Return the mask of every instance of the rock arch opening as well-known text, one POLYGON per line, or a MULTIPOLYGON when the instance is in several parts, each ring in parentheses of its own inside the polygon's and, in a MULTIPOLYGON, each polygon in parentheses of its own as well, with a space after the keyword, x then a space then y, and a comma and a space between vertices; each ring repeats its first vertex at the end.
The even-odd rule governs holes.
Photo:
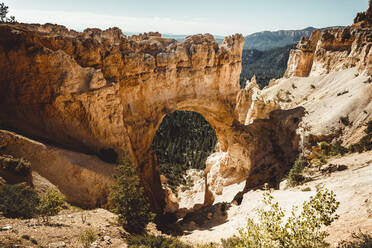
POLYGON ((178 187, 182 190, 189 190, 193 183, 191 178, 186 176, 187 170, 192 169, 199 171, 204 171, 207 157, 214 151, 217 140, 216 132, 200 113, 189 111, 176 111, 165 116, 162 121, 154 137, 151 148, 156 154, 160 173, 163 177, 163 182, 175 193, 178 187))

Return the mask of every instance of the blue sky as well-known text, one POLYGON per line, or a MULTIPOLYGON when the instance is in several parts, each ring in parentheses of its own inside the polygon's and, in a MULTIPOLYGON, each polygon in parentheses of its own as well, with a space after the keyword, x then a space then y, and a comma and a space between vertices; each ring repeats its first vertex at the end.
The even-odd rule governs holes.
POLYGON ((324 27, 339 25, 350 25, 357 12, 366 11, 368 4, 368 0, 182 0, 89 0, 3 0, 10 10, 10 14, 15 15, 17 20, 22 22, 43 23, 49 22, 61 24, 80 31, 88 27, 108 28, 114 26, 120 27, 124 32, 137 32, 158 31, 162 33, 182 34, 211 33, 217 35, 227 35, 238 33, 245 35, 256 32, 267 30, 273 31, 283 29, 301 29, 309 26, 324 27))

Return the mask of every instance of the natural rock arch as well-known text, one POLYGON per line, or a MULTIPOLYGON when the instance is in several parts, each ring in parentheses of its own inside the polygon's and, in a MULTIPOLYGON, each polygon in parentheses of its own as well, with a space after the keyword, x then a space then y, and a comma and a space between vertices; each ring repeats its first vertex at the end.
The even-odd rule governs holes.
MULTIPOLYGON (((277 103, 268 103, 258 97, 258 88, 253 84, 240 91, 239 76, 241 69, 241 56, 244 39, 239 34, 225 38, 222 44, 218 44, 210 34, 187 37, 183 42, 161 38, 159 33, 151 33, 128 38, 117 28, 105 30, 89 29, 79 33, 57 25, 8 25, 0 24, 0 82, 0 122, 3 127, 17 130, 22 134, 55 143, 74 150, 99 154, 106 151, 116 152, 120 158, 126 149, 136 164, 147 194, 155 211, 161 211, 164 206, 164 195, 160 182, 156 159, 150 147, 154 135, 164 116, 176 110, 188 110, 200 113, 215 130, 223 152, 227 153, 227 161, 219 169, 220 177, 229 178, 224 184, 247 180, 247 187, 254 186, 266 181, 274 180, 276 175, 288 169, 288 164, 294 160, 298 146, 298 139, 295 132, 304 110, 298 109, 289 111, 273 110, 278 108, 277 103)), ((213 199, 206 197, 209 204, 213 199)))
POLYGON ((158 173, 155 155, 150 149, 151 144, 157 130, 163 119, 166 115, 178 110, 186 110, 196 112, 202 115, 210 124, 214 130, 223 150, 227 149, 229 141, 229 135, 232 124, 234 120, 234 110, 237 92, 240 92, 238 81, 240 70, 240 61, 236 63, 210 69, 206 74, 204 70, 194 72, 191 68, 185 69, 181 77, 171 71, 168 75, 167 72, 161 80, 153 80, 146 83, 146 84, 129 87, 122 93, 127 103, 124 107, 124 120, 130 141, 132 151, 137 159, 145 187, 158 190, 151 190, 151 193, 157 193, 151 197, 154 199, 159 199, 163 198, 158 173), (224 76, 228 79, 222 80, 218 75, 222 69, 224 76), (148 175, 154 176, 153 180, 148 180, 148 175))

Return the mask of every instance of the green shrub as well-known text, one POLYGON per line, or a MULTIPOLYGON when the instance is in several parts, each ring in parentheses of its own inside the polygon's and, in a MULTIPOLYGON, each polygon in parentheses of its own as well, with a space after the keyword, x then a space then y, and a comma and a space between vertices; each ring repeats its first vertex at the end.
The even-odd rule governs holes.
POLYGON ((319 146, 322 153, 322 154, 326 155, 330 155, 329 154, 331 150, 331 145, 326 142, 320 142, 319 146))
POLYGON ((82 232, 79 237, 79 241, 81 242, 84 247, 85 248, 90 247, 90 246, 97 238, 96 232, 91 228, 88 228, 82 232))
POLYGON ((39 213, 42 217, 44 221, 49 222, 49 216, 52 216, 58 214, 58 212, 62 210, 62 207, 64 203, 64 195, 63 195, 58 191, 52 188, 49 188, 40 198, 40 202, 38 207, 39 213))
POLYGON ((279 207, 278 203, 273 201, 273 197, 269 192, 265 192, 263 202, 268 208, 268 210, 260 209, 258 212, 259 221, 257 224, 252 218, 248 219, 247 228, 239 230, 240 239, 235 247, 254 247, 269 248, 273 247, 294 248, 303 248, 324 247, 328 245, 324 240, 329 234, 322 228, 329 225, 339 217, 335 213, 340 203, 336 201, 334 193, 325 189, 317 192, 315 196, 311 197, 310 200, 303 203, 302 210, 298 215, 298 207, 293 208, 287 222, 284 222, 285 213, 283 209, 279 207))
POLYGON ((154 219, 155 215, 150 212, 150 207, 148 202, 144 195, 144 190, 141 184, 134 164, 130 162, 126 155, 121 165, 116 168, 119 175, 115 177, 117 185, 112 186, 112 191, 110 196, 113 206, 112 211, 118 214, 118 221, 129 233, 142 233, 148 223, 154 219))
POLYGON ((0 159, 0 167, 5 170, 24 176, 29 176, 31 172, 31 163, 28 161, 22 158, 18 159, 19 158, 13 158, 13 156, 7 155, 2 155, 0 159))
POLYGON ((359 152, 357 153, 362 153, 364 149, 362 145, 358 143, 350 145, 348 149, 353 153, 359 152))
POLYGON ((305 187, 307 188, 304 188, 300 191, 304 192, 308 192, 311 191, 311 188, 309 187, 305 187))
POLYGON ((153 247, 160 248, 192 248, 192 246, 185 243, 179 240, 178 238, 174 237, 155 236, 153 235, 146 235, 142 236, 130 236, 127 240, 128 247, 137 248, 155 248, 153 247))
POLYGON ((318 168, 319 170, 321 167, 321 166, 327 163, 327 157, 321 149, 320 152, 319 152, 315 150, 312 151, 312 156, 314 157, 311 161, 311 165, 318 168))
POLYGON ((221 248, 219 247, 226 248, 216 243, 212 242, 211 243, 199 244, 195 247, 198 248, 221 248))
POLYGON ((14 218, 31 218, 37 215, 38 212, 37 207, 40 201, 38 196, 36 192, 29 186, 25 182, 20 184, 12 185, 5 184, 0 186, 0 210, 4 216, 14 218))
POLYGON ((338 155, 343 155, 347 153, 348 151, 348 149, 340 144, 341 143, 336 143, 335 145, 331 145, 329 155, 333 156, 338 155))
POLYGON ((371 134, 372 132, 372 120, 367 123, 367 127, 364 132, 367 134, 371 134))
POLYGON ((232 236, 234 237, 231 237, 227 239, 221 239, 221 242, 222 248, 233 248, 238 247, 238 246, 240 242, 240 238, 236 236, 232 236))
POLYGON ((305 180, 305 177, 303 175, 303 171, 305 167, 306 163, 302 156, 299 156, 296 160, 287 177, 288 182, 290 186, 295 186, 301 183, 305 180))
POLYGON ((360 153, 365 151, 369 151, 372 150, 372 121, 369 121, 367 124, 367 128, 363 131, 367 134, 366 135, 362 137, 358 143, 350 145, 348 149, 352 152, 356 152, 360 153))
POLYGON ((371 248, 372 246, 372 238, 371 234, 367 234, 360 232, 358 233, 353 233, 352 236, 353 240, 351 241, 343 241, 336 247, 339 248, 371 248))

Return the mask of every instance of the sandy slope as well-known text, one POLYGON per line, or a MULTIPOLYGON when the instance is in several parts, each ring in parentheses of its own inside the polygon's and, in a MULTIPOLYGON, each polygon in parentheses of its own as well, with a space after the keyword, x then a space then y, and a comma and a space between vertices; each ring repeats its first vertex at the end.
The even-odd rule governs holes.
MULTIPOLYGON (((278 80, 270 87, 264 89, 261 94, 266 100, 277 101, 286 109, 302 106, 306 109, 307 113, 302 122, 299 132, 304 136, 311 134, 325 139, 328 135, 343 142, 344 146, 357 142, 364 134, 364 123, 372 119, 372 83, 368 82, 368 77, 358 74, 356 69, 349 69, 343 71, 335 72, 325 75, 302 78, 296 77, 287 79, 283 78, 278 80), (346 126, 340 122, 340 118, 347 116, 352 125, 346 126)), ((334 173, 329 176, 325 176, 301 186, 287 190, 277 190, 273 194, 283 208, 290 210, 293 205, 300 205, 312 195, 313 195, 318 187, 325 187, 334 191, 341 203, 337 213, 341 216, 329 229, 330 233, 329 242, 334 243, 350 236, 350 232, 361 229, 372 233, 372 211, 371 207, 372 191, 372 151, 361 154, 353 154, 340 158, 334 158, 327 162, 334 164, 343 164, 349 166, 348 170, 334 173), (300 191, 306 187, 311 187, 311 192, 300 191)), ((245 194, 241 205, 231 207, 228 211, 228 219, 226 223, 214 227, 207 230, 195 230, 182 239, 193 242, 215 242, 223 238, 227 238, 237 233, 237 229, 245 226, 247 217, 255 217, 255 210, 263 206, 260 201, 262 197, 262 190, 255 190, 245 194)), ((223 199, 217 199, 219 202, 230 199, 241 190, 241 185, 232 185, 224 190, 223 199)), ((201 193, 193 192, 192 197, 201 193)), ((187 194, 182 197, 188 198, 187 194)))
MULTIPOLYGON (((329 159, 329 163, 336 164, 343 164, 348 166, 347 170, 326 175, 319 179, 291 189, 274 191, 273 195, 282 207, 289 210, 293 205, 300 205, 312 195, 314 195, 317 187, 325 187, 335 192, 337 200, 340 201, 340 206, 337 212, 340 216, 339 220, 333 223, 329 230, 330 234, 329 241, 333 244, 336 242, 349 237, 351 232, 360 229, 366 232, 372 232, 372 151, 360 154, 353 154, 340 158, 329 159), (306 187, 311 187, 311 192, 304 192, 300 190, 306 187)), ((264 206, 261 202, 263 190, 255 190, 245 194, 241 205, 237 206, 232 206, 228 211, 228 221, 221 225, 219 225, 207 230, 194 230, 188 235, 182 237, 183 240, 195 243, 200 242, 216 242, 223 238, 227 238, 237 233, 237 229, 245 226, 247 217, 255 217, 255 210, 264 206)))
POLYGON ((297 77, 289 78, 283 78, 276 81, 273 86, 263 89, 262 94, 266 100, 274 100, 279 101, 282 107, 286 109, 302 106, 306 109, 307 113, 302 122, 302 127, 307 132, 316 135, 334 135, 341 130, 343 135, 340 137, 345 145, 354 143, 360 139, 363 134, 363 124, 372 118, 372 83, 368 82, 368 77, 363 75, 359 75, 356 69, 352 68, 344 71, 334 72, 325 75, 302 78, 297 77), (352 126, 345 126, 340 122, 340 118, 347 116, 352 126))

